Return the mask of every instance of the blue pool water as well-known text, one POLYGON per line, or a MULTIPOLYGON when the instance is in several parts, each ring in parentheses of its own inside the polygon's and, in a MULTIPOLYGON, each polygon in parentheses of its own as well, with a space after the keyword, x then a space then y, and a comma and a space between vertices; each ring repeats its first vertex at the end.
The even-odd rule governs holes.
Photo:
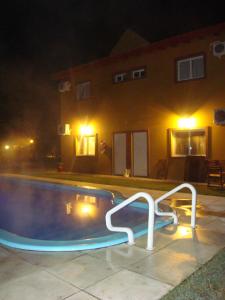
MULTIPOLYGON (((25 180, 10 178, 1 178, 0 187, 0 243, 13 247, 31 250, 54 251, 78 250, 98 248, 120 243, 127 240, 126 234, 122 233, 113 233, 106 228, 105 221, 105 213, 120 201, 112 192, 87 188, 75 187, 30 180, 25 180)), ((138 236, 146 233, 147 225, 147 209, 141 207, 127 206, 112 216, 112 223, 118 226, 122 226, 131 227, 138 236)), ((156 221, 157 228, 169 224, 168 220, 163 219, 156 221)))

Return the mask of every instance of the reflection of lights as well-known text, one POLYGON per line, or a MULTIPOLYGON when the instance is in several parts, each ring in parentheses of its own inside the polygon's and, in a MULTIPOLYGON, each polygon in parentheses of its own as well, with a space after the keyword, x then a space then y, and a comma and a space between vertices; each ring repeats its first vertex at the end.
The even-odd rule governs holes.
POLYGON ((90 204, 84 203, 78 203, 76 207, 76 214, 77 214, 81 217, 91 217, 95 216, 97 212, 96 211, 96 207, 90 204))
POLYGON ((76 201, 77 201, 81 202, 95 205, 97 203, 96 198, 95 196, 84 195, 80 195, 78 193, 75 197, 76 201))
POLYGON ((192 232, 191 228, 180 226, 179 225, 177 232, 178 236, 180 237, 184 237, 191 236, 189 235, 193 233, 192 232))
POLYGON ((77 194, 76 196, 75 194, 75 201, 73 200, 65 204, 65 210, 67 215, 73 215, 76 219, 77 217, 81 219, 85 217, 85 218, 90 217, 96 217, 98 213, 98 208, 97 210, 98 205, 98 201, 97 201, 96 197, 87 195, 81 195, 77 194))
POLYGON ((98 202, 95 196, 77 194, 75 197, 76 201, 76 213, 81 217, 92 217, 96 216, 97 212, 98 202))
POLYGON ((72 203, 70 202, 69 201, 66 205, 66 214, 69 215, 72 213, 72 203))
POLYGON ((91 212, 91 206, 86 204, 82 206, 81 209, 82 213, 87 214, 91 212))
POLYGON ((5 150, 9 150, 10 148, 10 146, 8 144, 4 146, 4 148, 5 150))
POLYGON ((29 141, 30 144, 33 144, 34 142, 33 138, 32 140, 31 138, 29 141))

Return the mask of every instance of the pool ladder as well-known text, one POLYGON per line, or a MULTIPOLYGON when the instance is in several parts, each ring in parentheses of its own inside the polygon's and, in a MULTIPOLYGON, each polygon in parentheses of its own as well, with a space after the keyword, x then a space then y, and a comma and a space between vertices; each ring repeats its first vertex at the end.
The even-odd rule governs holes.
POLYGON ((193 185, 187 183, 183 183, 166 193, 161 196, 154 201, 152 197, 148 193, 142 192, 137 193, 133 195, 116 206, 109 210, 106 214, 105 218, 107 227, 110 231, 121 232, 127 233, 128 237, 128 245, 134 245, 134 234, 131 228, 125 227, 121 227, 113 226, 111 220, 111 216, 118 211, 124 207, 135 201, 140 198, 146 199, 148 203, 148 222, 147 245, 147 250, 153 250, 154 230, 154 221, 155 215, 162 216, 169 216, 173 218, 173 223, 178 225, 178 219, 176 213, 172 212, 164 212, 160 211, 159 207, 159 203, 168 197, 184 188, 188 188, 192 194, 192 204, 191 223, 191 227, 195 229, 196 221, 196 209, 197 195, 196 190, 193 185))

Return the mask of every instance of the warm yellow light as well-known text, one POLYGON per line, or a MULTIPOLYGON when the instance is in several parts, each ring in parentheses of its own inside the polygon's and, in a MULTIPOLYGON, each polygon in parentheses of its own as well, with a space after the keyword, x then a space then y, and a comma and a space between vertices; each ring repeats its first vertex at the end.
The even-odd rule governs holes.
POLYGON ((66 214, 69 215, 72 213, 72 209, 73 207, 71 202, 68 202, 66 205, 66 214))
POLYGON ((77 213, 78 213, 80 217, 87 217, 94 216, 96 213, 96 209, 93 205, 84 203, 79 203, 79 205, 77 207, 77 213))
POLYGON ((30 144, 33 144, 34 142, 33 138, 32 140, 31 138, 29 141, 30 144))
POLYGON ((190 228, 182 226, 179 226, 177 232, 178 237, 181 238, 190 238, 192 235, 192 230, 190 228))
POLYGON ((82 213, 87 214, 91 212, 91 208, 90 205, 84 205, 81 209, 82 213))
POLYGON ((191 129, 196 127, 196 119, 192 117, 190 118, 180 118, 178 121, 178 127, 184 129, 182 128, 191 129))
POLYGON ((79 127, 81 128, 80 129, 79 131, 81 135, 92 135, 94 132, 94 130, 92 126, 88 125, 83 125, 79 127))
POLYGON ((4 146, 4 148, 5 150, 9 150, 10 148, 10 146, 8 144, 4 146))

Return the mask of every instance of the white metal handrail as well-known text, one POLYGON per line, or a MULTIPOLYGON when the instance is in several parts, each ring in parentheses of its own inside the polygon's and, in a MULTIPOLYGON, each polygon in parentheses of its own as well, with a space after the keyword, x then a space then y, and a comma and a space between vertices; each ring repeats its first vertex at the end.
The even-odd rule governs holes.
POLYGON ((161 196, 155 200, 155 211, 156 215, 161 216, 169 216, 173 217, 174 221, 174 224, 178 224, 178 219, 176 214, 171 212, 163 212, 159 210, 159 208, 158 204, 163 200, 175 193, 184 188, 188 188, 191 191, 192 195, 192 206, 191 221, 191 225, 194 229, 195 228, 196 222, 196 209, 197 195, 196 190, 193 185, 192 185, 188 183, 184 183, 176 187, 170 191, 161 196))
POLYGON ((152 197, 148 194, 143 192, 140 192, 133 195, 129 198, 123 201, 123 202, 111 209, 107 212, 105 217, 106 223, 107 228, 111 231, 119 232, 123 232, 127 233, 128 237, 128 244, 133 246, 134 242, 134 235, 133 230, 127 227, 121 227, 113 226, 111 222, 111 218, 112 214, 113 214, 124 207, 140 198, 145 198, 147 201, 149 206, 148 219, 148 227, 147 246, 146 250, 152 250, 153 248, 153 242, 154 222, 154 214, 155 216, 154 207, 154 201, 152 197))

